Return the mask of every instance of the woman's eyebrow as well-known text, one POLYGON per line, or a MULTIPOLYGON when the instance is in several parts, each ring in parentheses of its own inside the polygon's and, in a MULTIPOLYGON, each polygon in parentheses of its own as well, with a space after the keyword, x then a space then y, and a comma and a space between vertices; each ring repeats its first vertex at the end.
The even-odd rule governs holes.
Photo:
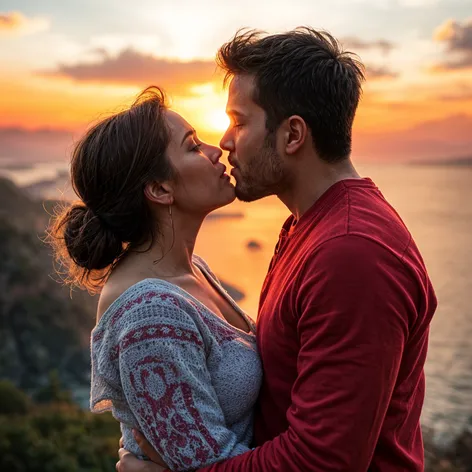
POLYGON ((181 143, 181 147, 187 138, 188 137, 192 135, 195 135, 196 133, 195 129, 190 129, 192 130, 188 130, 184 135, 181 143))

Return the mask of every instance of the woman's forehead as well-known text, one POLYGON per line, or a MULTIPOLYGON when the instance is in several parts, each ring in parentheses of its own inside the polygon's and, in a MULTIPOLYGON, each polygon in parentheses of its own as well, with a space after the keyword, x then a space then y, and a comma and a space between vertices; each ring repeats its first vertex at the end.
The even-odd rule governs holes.
POLYGON ((170 110, 166 111, 166 116, 170 133, 171 131, 172 140, 180 144, 182 139, 188 131, 193 130, 193 128, 181 115, 174 111, 170 110))
POLYGON ((186 130, 192 128, 188 122, 179 114, 176 112, 171 110, 167 110, 166 113, 166 117, 168 122, 169 128, 173 131, 181 131, 185 129, 186 130))

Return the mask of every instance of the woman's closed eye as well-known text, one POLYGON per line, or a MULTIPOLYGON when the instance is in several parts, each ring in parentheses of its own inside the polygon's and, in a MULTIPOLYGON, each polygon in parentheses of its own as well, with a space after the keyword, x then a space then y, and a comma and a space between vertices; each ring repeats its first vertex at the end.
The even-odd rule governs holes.
POLYGON ((192 143, 193 145, 190 150, 192 152, 199 152, 201 148, 202 144, 203 143, 198 143, 194 142, 192 143))

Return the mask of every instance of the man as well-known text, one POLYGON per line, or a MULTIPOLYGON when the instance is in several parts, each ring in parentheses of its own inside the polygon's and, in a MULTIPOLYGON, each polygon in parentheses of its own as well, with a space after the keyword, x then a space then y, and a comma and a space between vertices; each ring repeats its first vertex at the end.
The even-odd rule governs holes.
MULTIPOLYGON (((423 471, 423 455, 420 416, 424 395, 424 371, 429 325, 437 303, 424 263, 405 225, 371 180, 360 178, 350 161, 352 124, 361 93, 362 67, 351 55, 342 52, 334 37, 303 27, 284 34, 265 36, 257 32, 241 33, 219 50, 218 61, 231 81, 227 109, 232 123, 219 144, 228 151, 238 198, 249 202, 275 193, 292 213, 283 227, 260 297, 257 338, 264 369, 264 379, 256 412, 254 450, 202 470, 206 472, 258 471, 423 471)), ((158 465, 141 462, 121 451, 119 471, 160 470, 158 465)))

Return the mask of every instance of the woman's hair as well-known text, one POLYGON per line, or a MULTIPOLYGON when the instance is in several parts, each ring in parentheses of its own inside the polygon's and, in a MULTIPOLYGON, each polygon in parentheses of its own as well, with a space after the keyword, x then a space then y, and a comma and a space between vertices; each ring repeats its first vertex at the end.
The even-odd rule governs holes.
POLYGON ((154 240, 158 228, 145 198, 144 189, 148 182, 170 180, 175 174, 166 153, 170 138, 165 116, 166 104, 164 92, 156 87, 148 87, 139 96, 131 107, 100 122, 91 128, 75 147, 71 162, 71 178, 73 189, 81 200, 63 209, 53 218, 49 231, 49 240, 54 248, 55 256, 66 276, 66 282, 79 285, 93 292, 100 289, 113 268, 129 249, 154 240))

